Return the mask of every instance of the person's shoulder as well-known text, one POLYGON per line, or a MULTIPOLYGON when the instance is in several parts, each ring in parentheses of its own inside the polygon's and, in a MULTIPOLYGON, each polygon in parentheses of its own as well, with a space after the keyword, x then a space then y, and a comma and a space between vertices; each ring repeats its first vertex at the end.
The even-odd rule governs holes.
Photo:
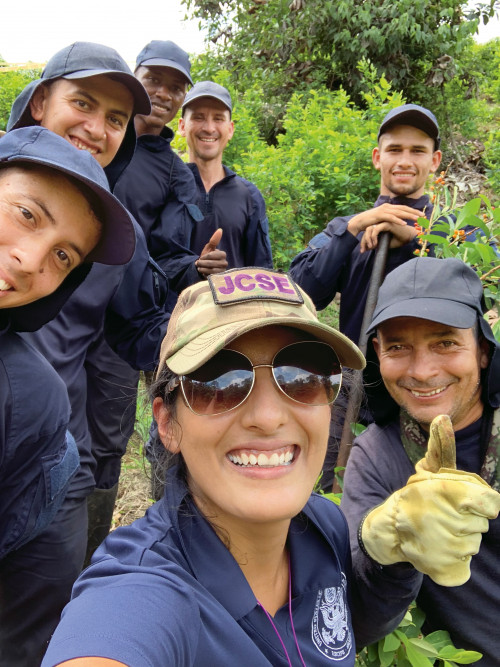
POLYGON ((388 440, 400 442, 400 428, 399 421, 393 420, 384 424, 370 423, 367 427, 360 435, 356 437, 355 441, 357 445, 369 446, 373 443, 381 443, 388 440))
POLYGON ((12 388, 18 386, 27 396, 32 392, 40 393, 40 388, 43 387, 43 393, 55 391, 66 393, 65 385, 57 373, 43 355, 19 334, 14 332, 5 332, 0 337, 0 360, 12 388))
POLYGON ((303 511, 313 522, 319 529, 330 531, 332 527, 339 529, 345 528, 346 523, 343 515, 338 505, 326 495, 313 492, 311 495, 303 511))

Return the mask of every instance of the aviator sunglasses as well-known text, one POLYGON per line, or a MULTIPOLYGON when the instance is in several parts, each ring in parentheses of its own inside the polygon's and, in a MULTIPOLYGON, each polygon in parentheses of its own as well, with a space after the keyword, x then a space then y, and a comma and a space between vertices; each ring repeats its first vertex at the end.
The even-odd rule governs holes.
POLYGON ((223 349, 200 368, 187 375, 180 377, 181 390, 187 406, 197 415, 216 415, 230 411, 240 406, 249 397, 255 382, 255 369, 264 367, 272 369, 272 374, 279 390, 289 398, 301 404, 316 406, 331 404, 337 396, 340 389, 342 376, 340 361, 331 346, 319 341, 303 341, 288 345, 277 352, 271 364, 253 365, 246 355, 230 349, 223 349))

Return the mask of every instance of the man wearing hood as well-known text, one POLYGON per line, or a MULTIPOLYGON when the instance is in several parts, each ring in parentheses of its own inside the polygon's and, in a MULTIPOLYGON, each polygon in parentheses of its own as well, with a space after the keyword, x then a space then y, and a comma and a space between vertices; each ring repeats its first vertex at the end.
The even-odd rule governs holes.
MULTIPOLYGON (((197 188, 191 171, 171 146, 175 133, 166 125, 174 119, 192 82, 189 55, 172 41, 152 40, 138 53, 134 75, 144 86, 151 102, 151 113, 147 115, 136 115, 134 120, 137 140, 134 156, 117 182, 114 193, 133 215, 143 230, 151 256, 161 262, 166 249, 167 229, 186 224, 192 225, 203 217, 197 206, 197 188)), ((95 480, 97 488, 89 498, 89 537, 86 562, 108 532, 112 516, 111 510, 105 516, 101 508, 109 489, 116 488, 120 473, 121 464, 135 420, 135 407, 139 374, 111 351, 106 341, 101 340, 100 345, 94 347, 91 366, 87 365, 87 378, 95 390, 88 392, 87 412, 92 438, 92 452, 96 462, 95 480), (100 521, 93 521, 94 514, 100 521)), ((168 311, 175 305, 177 294, 171 289, 168 296, 168 311)))
MULTIPOLYGON (((65 386, 48 362, 17 333, 36 330, 56 313, 85 278, 93 262, 114 265, 126 263, 134 253, 135 235, 132 219, 110 192, 105 174, 94 159, 44 128, 33 127, 15 130, 0 140, 0 375, 0 451, 0 606, 2 617, 0 628, 0 663, 8 666, 33 664, 28 647, 33 642, 42 644, 39 637, 24 636, 19 647, 10 644, 4 622, 12 613, 17 621, 22 601, 29 593, 20 584, 12 598, 11 579, 19 566, 24 567, 27 556, 38 557, 33 545, 50 523, 61 505, 79 462, 76 444, 67 431, 70 409, 65 386)), ((24 605, 23 614, 30 615, 29 605, 24 605)), ((44 654, 39 649, 37 659, 44 654)))
MULTIPOLYGON (((18 566, 15 577, 11 572, 9 592, 14 604, 18 587, 30 592, 32 603, 29 615, 20 603, 17 622, 13 613, 0 620, 1 632, 7 646, 24 646, 26 635, 46 642, 70 594, 72 585, 82 567, 87 543, 87 497, 93 491, 95 463, 91 451, 91 440, 87 415, 87 369, 91 367, 93 348, 104 334, 114 349, 136 368, 154 369, 169 316, 162 307, 166 294, 166 282, 162 270, 150 259, 142 229, 134 222, 136 245, 134 254, 126 265, 113 267, 94 264, 85 281, 68 300, 57 316, 40 330, 24 335, 45 356, 67 385, 72 410, 69 428, 77 444, 80 457, 80 468, 72 480, 63 505, 52 523, 32 544, 31 557, 36 545, 37 557, 32 560, 27 557, 23 568, 18 566), (46 635, 33 631, 35 626, 42 628, 46 635)), ((40 79, 29 84, 14 102, 7 130, 39 124, 55 132, 79 149, 90 153, 104 168, 111 190, 133 155, 135 144, 134 118, 136 114, 148 114, 151 107, 147 93, 118 53, 107 46, 85 42, 76 42, 56 53, 48 62, 40 79)), ((112 512, 117 485, 101 498, 105 516, 112 512)), ((25 664, 36 664, 36 658, 27 653, 25 664)), ((6 664, 16 665, 13 657, 6 664)))
POLYGON ((498 555, 500 548, 500 407, 500 348, 486 320, 481 280, 473 270, 458 259, 414 258, 388 274, 382 286, 369 330, 372 336, 366 358, 373 371, 367 397, 375 422, 355 440, 345 473, 341 507, 349 523, 354 573, 362 603, 357 598, 352 611, 358 649, 379 639, 396 627, 413 599, 426 614, 425 631, 448 630, 455 647, 479 651, 484 657, 474 664, 489 667, 498 665, 500 637, 492 630, 500 601, 500 583, 498 577, 498 555), (452 424, 440 417, 441 426, 432 420, 446 414, 452 424))

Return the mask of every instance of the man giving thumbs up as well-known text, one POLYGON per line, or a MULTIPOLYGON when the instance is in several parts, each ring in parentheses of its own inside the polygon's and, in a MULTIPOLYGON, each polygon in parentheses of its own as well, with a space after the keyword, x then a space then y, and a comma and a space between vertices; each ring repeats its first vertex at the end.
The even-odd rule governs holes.
POLYGON ((345 474, 342 507, 350 527, 354 575, 353 598, 353 621, 358 649, 384 636, 396 627, 413 599, 426 614, 426 632, 446 629, 457 647, 479 651, 484 657, 476 664, 486 667, 499 665, 500 637, 495 628, 500 604, 500 580, 498 570, 500 547, 500 478, 500 347, 483 315, 483 285, 473 270, 457 259, 416 258, 390 272, 381 287, 370 329, 375 335, 366 356, 378 372, 367 392, 377 421, 355 441, 345 474))

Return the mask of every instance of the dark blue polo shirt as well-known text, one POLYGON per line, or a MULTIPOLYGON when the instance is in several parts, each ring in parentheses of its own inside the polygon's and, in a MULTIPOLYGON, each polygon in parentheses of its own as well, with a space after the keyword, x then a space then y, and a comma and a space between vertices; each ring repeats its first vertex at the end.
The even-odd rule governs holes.
MULTIPOLYGON (((183 484, 171 470, 164 498, 148 510, 145 517, 111 534, 96 554, 93 562, 76 583, 73 596, 54 635, 43 663, 47 667, 75 657, 102 656, 138 667, 166 665, 212 667, 225 665, 286 667, 290 664, 272 624, 259 604, 234 558, 193 503, 183 484)), ((306 665, 354 665, 355 650, 347 599, 347 582, 350 577, 350 560, 346 522, 338 507, 325 498, 313 494, 300 516, 293 518, 288 537, 292 577, 292 617, 298 645, 306 665)), ((301 665, 287 603, 273 616, 273 622, 285 646, 292 665, 301 665)))

